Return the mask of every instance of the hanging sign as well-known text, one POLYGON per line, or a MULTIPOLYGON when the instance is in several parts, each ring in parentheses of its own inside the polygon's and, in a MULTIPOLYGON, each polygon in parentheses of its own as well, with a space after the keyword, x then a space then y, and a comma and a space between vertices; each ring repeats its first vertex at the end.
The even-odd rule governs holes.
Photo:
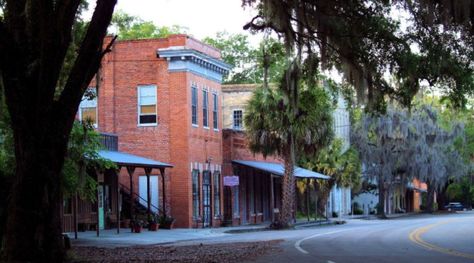
POLYGON ((234 175, 232 176, 225 176, 224 179, 224 186, 238 186, 239 184, 239 177, 234 175))

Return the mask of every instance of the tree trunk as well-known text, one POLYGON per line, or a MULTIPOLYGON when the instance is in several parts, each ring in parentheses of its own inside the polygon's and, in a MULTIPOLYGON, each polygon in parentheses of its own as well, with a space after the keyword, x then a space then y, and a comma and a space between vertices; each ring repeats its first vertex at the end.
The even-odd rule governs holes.
MULTIPOLYGON (((67 142, 67 138, 57 138, 52 134, 46 134, 37 130, 38 137, 25 137, 25 133, 16 133, 15 141, 16 145, 16 175, 10 198, 7 225, 5 248, 5 253, 7 261, 23 261, 62 262, 64 258, 64 253, 62 237, 61 209, 62 191, 61 187, 62 183, 61 169, 63 165, 67 142)), ((34 129, 34 127, 14 127, 14 130, 29 129, 34 129)))
POLYGON ((294 172, 295 156, 295 151, 294 146, 292 141, 288 148, 283 157, 284 161, 284 167, 285 169, 282 184, 282 209, 280 212, 280 216, 279 220, 280 226, 278 227, 285 228, 290 227, 292 222, 295 206, 295 178, 293 172, 294 172))
POLYGON ((384 186, 383 179, 382 181, 380 177, 378 179, 378 192, 379 202, 377 208, 377 215, 381 218, 387 218, 385 211, 385 196, 386 190, 384 186))
MULTIPOLYGON (((319 201, 319 210, 321 214, 322 215, 326 217, 325 215, 327 215, 328 211, 326 211, 326 209, 327 205, 331 190, 334 186, 335 184, 335 180, 332 178, 330 178, 326 183, 327 185, 326 190, 321 190, 320 196, 319 201)), ((320 187, 320 189, 324 188, 322 187, 320 187)))
POLYGON ((427 199, 426 208, 425 212, 428 213, 432 213, 434 209, 433 208, 434 202, 434 198, 435 190, 433 182, 432 184, 428 179, 427 184, 427 199))

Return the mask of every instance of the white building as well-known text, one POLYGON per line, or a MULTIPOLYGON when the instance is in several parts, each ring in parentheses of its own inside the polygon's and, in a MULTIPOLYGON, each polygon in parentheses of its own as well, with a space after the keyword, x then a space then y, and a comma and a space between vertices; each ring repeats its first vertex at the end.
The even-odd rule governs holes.
MULTIPOLYGON (((350 146, 350 122, 349 113, 347 109, 347 104, 343 97, 339 94, 337 103, 337 107, 333 113, 333 127, 335 135, 335 138, 341 139, 343 141, 342 152, 345 152, 350 146)), ((335 212, 338 215, 347 215, 351 213, 351 187, 340 187, 336 184, 331 190, 330 195, 328 199, 328 203, 327 216, 332 216, 335 212)))

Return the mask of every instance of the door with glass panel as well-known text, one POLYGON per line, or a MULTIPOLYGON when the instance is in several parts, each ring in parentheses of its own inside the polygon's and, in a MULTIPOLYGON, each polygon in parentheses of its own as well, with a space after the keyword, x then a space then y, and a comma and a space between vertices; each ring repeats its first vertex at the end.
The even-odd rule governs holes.
POLYGON ((203 226, 208 228, 211 224, 211 218, 212 214, 211 207, 211 175, 210 171, 204 171, 203 174, 202 194, 203 206, 203 226))

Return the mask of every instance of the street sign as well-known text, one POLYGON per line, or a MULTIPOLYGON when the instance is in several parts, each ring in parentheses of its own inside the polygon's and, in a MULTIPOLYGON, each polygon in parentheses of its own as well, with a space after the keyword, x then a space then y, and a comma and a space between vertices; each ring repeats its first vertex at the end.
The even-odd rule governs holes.
POLYGON ((234 175, 235 176, 225 176, 224 179, 224 186, 238 186, 239 184, 239 177, 234 175))

